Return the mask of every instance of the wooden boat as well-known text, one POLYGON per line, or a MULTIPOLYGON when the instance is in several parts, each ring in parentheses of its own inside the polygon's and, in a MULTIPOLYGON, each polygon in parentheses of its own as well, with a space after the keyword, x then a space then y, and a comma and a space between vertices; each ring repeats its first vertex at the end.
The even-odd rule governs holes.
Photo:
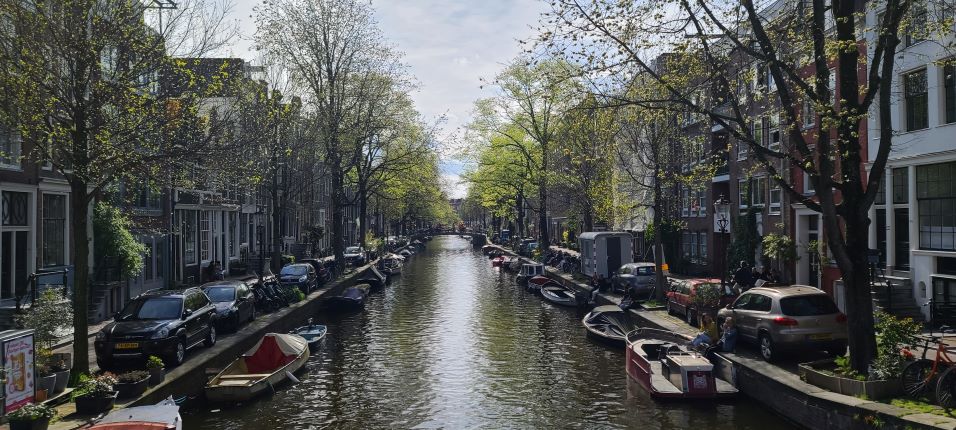
POLYGON ((318 351, 319 347, 327 332, 327 327, 324 325, 313 324, 311 317, 306 326, 299 327, 291 331, 290 333, 300 336, 308 342, 310 353, 314 353, 318 351))
POLYGON ((537 276, 544 275, 544 266, 541 264, 533 264, 523 264, 520 272, 516 278, 516 283, 521 286, 526 286, 531 278, 537 276))
MULTIPOLYGON (((553 281, 540 286, 540 295, 546 300, 557 305, 566 306, 577 306, 577 298, 574 291, 556 282, 553 281)), ((528 285, 531 285, 530 280, 528 285)))
POLYGON ((375 290, 379 289, 385 286, 387 282, 387 276, 382 273, 373 265, 368 267, 365 271, 358 275, 355 279, 357 282, 367 284, 371 286, 375 290))
POLYGON ((636 324, 632 321, 628 312, 615 305, 605 305, 596 307, 590 312, 583 317, 582 323, 586 329, 589 336, 613 344, 620 345, 624 345, 627 333, 637 328, 636 324))
POLYGON ((393 276, 401 274, 404 258, 395 254, 390 253, 382 257, 379 263, 379 270, 387 276, 393 276))
POLYGON ((514 272, 519 272, 523 263, 521 259, 517 257, 513 257, 510 261, 507 266, 503 266, 508 270, 514 272))
POLYGON ((489 255, 492 251, 496 249, 496 247, 492 245, 485 245, 481 247, 481 252, 485 255, 489 255))
POLYGON ((698 352, 689 350, 686 346, 691 338, 669 331, 646 328, 639 328, 628 333, 625 337, 626 345, 626 371, 628 376, 648 391, 652 397, 666 399, 715 399, 735 396, 738 391, 733 385, 716 377, 714 366, 708 359, 698 352))
POLYGON ((291 334, 267 333, 254 347, 234 361, 207 384, 205 388, 206 399, 215 402, 231 402, 244 401, 271 390, 303 365, 309 357, 308 342, 303 337, 291 334))
POLYGON ((334 308, 342 310, 354 310, 363 308, 367 297, 371 288, 368 284, 358 284, 344 290, 340 295, 331 297, 328 300, 328 305, 334 308))
POLYGON ((102 430, 182 430, 182 419, 179 413, 179 407, 172 398, 168 398, 155 405, 139 406, 120 409, 109 413, 89 429, 102 430))

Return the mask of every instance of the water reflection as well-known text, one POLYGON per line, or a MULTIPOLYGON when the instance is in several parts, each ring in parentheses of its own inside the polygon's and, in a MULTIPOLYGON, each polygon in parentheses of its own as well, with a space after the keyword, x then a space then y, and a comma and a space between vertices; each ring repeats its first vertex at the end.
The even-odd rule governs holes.
POLYGON ((511 275, 490 267, 490 262, 462 239, 450 236, 435 238, 424 252, 412 258, 400 279, 372 298, 363 313, 347 315, 318 315, 315 321, 330 326, 323 349, 310 360, 299 385, 281 387, 274 396, 213 413, 205 405, 184 412, 185 427, 206 429, 329 428, 546 428, 725 429, 790 428, 788 424, 745 398, 730 404, 655 403, 636 384, 626 382, 623 352, 586 339, 577 311, 551 305, 515 286, 511 275))

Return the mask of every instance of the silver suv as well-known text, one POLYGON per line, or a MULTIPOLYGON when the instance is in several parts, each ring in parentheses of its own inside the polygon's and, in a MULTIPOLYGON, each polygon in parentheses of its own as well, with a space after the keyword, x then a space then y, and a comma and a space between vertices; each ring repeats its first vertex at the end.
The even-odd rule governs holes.
POLYGON ((824 350, 833 356, 845 354, 847 347, 847 333, 846 316, 840 312, 831 298, 821 290, 808 286, 795 285, 791 286, 759 287, 748 290, 734 302, 718 312, 718 323, 721 324, 728 317, 733 317, 737 327, 739 340, 756 343, 760 348, 760 352, 765 360, 772 361, 780 357, 780 350, 824 350))

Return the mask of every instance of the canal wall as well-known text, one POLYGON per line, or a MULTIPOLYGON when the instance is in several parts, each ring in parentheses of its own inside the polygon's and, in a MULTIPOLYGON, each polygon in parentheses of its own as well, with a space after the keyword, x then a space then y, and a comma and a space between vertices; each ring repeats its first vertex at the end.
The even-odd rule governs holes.
MULTIPOLYGON (((847 429, 915 430, 920 429, 956 429, 956 418, 929 413, 921 413, 889 404, 831 392, 805 382, 795 373, 766 362, 761 359, 735 353, 724 353, 726 364, 721 372, 725 379, 732 381, 741 392, 799 426, 813 430, 830 428, 847 429)), ((673 331, 689 335, 696 335, 696 329, 662 311, 648 311, 631 309, 630 314, 640 326, 673 331)), ((559 271, 546 267, 547 276, 570 288, 590 294, 592 288, 559 271)), ((619 304, 620 298, 603 292, 595 300, 600 304, 619 304)), ((502 251, 509 255, 516 256, 511 250, 498 246, 502 251)), ((521 257, 523 261, 531 263, 530 259, 521 257)))
POLYGON ((356 277, 369 269, 375 261, 342 276, 319 290, 311 293, 303 300, 273 313, 258 315, 256 320, 240 328, 238 332, 218 340, 216 345, 210 348, 202 347, 192 350, 184 363, 174 369, 167 369, 166 379, 163 383, 151 388, 140 397, 126 406, 139 406, 155 404, 168 397, 191 396, 201 394, 208 379, 207 369, 222 369, 251 348, 267 333, 285 333, 306 323, 309 318, 318 314, 323 302, 323 298, 338 294, 347 287, 353 285, 356 277))

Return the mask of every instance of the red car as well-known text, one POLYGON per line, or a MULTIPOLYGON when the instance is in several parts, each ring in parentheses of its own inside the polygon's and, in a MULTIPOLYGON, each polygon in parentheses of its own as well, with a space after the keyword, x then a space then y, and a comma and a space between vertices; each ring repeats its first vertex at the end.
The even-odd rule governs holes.
POLYGON ((698 322, 697 318, 700 314, 695 298, 703 289, 710 289, 719 296, 713 310, 719 309, 733 302, 737 297, 728 286, 722 292, 720 279, 710 278, 700 278, 698 279, 669 279, 670 289, 667 295, 666 307, 669 314, 680 314, 684 316, 688 324, 696 326, 698 322))

